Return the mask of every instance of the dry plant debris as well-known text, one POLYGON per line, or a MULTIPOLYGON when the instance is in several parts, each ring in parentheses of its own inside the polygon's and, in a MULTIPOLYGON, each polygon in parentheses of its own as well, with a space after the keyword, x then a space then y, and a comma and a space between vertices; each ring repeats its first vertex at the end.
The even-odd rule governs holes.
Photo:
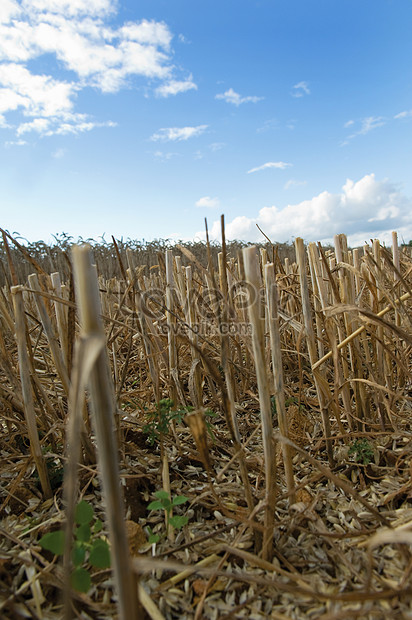
POLYGON ((78 289, 74 287, 70 252, 31 254, 5 233, 2 248, 3 283, 0 293, 0 407, 2 431, 0 438, 0 616, 6 618, 122 618, 115 569, 86 566, 91 574, 91 587, 85 594, 69 587, 61 560, 38 543, 44 535, 66 528, 68 488, 91 506, 104 527, 98 534, 113 547, 113 536, 107 516, 107 488, 101 472, 102 454, 94 419, 90 374, 99 355, 106 355, 111 368, 103 378, 113 394, 113 429, 118 461, 118 481, 123 504, 120 517, 130 559, 131 582, 140 602, 135 618, 330 620, 412 618, 412 559, 411 304, 412 260, 409 248, 398 248, 395 234, 391 252, 376 241, 360 250, 349 250, 342 234, 328 250, 312 243, 303 253, 296 240, 296 262, 269 245, 259 251, 258 293, 247 284, 243 254, 223 245, 218 258, 211 247, 206 259, 185 246, 145 256, 146 267, 137 248, 113 243, 111 265, 95 249, 104 340, 85 335, 78 311, 78 289), (267 465, 262 428, 262 382, 267 384, 270 401, 272 462, 267 465), (252 304, 259 303, 263 364, 256 370, 256 344, 249 313, 252 304), (274 291, 265 276, 265 264, 274 262, 274 291), (73 472, 66 466, 74 449, 79 455, 73 472), (163 498, 169 508, 149 510, 163 498), (270 335, 280 338, 275 356, 270 335), (267 475, 273 476, 274 489, 267 491, 267 475), (277 314, 268 313, 272 293, 277 314), (27 264, 36 276, 27 278, 27 264))

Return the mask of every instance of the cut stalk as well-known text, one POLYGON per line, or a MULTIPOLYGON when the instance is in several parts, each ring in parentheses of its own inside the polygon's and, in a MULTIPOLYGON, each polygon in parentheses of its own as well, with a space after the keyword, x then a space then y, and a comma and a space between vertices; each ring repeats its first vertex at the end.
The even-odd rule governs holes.
MULTIPOLYGON (((118 597, 119 620, 137 620, 138 616, 137 590, 131 568, 124 519, 118 460, 118 450, 115 439, 115 427, 114 418, 116 411, 115 398, 106 346, 100 352, 92 369, 88 381, 93 419, 97 445, 98 461, 105 503, 113 563, 114 579, 118 597)), ((78 304, 83 338, 95 338, 105 340, 101 311, 99 291, 95 268, 92 264, 90 247, 86 246, 74 246, 72 251, 76 289, 76 297, 78 304)))
MULTIPOLYGON (((313 370, 316 359, 316 351, 315 334, 313 328, 312 313, 310 303, 308 284, 306 274, 306 266, 304 245, 302 238, 296 238, 295 243, 297 263, 299 267, 299 274, 302 302, 302 308, 310 362, 313 370)), ((314 373, 314 380, 325 433, 326 446, 329 462, 332 466, 333 462, 333 454, 328 406, 326 398, 322 388, 325 382, 321 377, 314 373)))
POLYGON ((246 279, 253 293, 254 299, 249 299, 249 314, 252 327, 252 342, 258 387, 262 426, 263 443, 265 463, 265 498, 266 506, 262 554, 263 559, 270 561, 273 556, 273 544, 276 491, 275 460, 275 455, 271 407, 265 353, 264 338, 261 314, 260 290, 261 286, 260 268, 256 248, 252 247, 243 249, 244 264, 246 279))
POLYGON ((173 313, 174 307, 173 290, 174 286, 173 267, 173 254, 171 250, 166 250, 165 260, 166 266, 166 318, 168 330, 168 343, 169 369, 170 397, 173 402, 175 407, 177 406, 178 393, 177 386, 178 376, 177 357, 175 327, 175 322, 173 313))
POLYGON ((41 295, 41 289, 39 283, 37 274, 32 274, 27 277, 31 288, 36 292, 35 297, 36 304, 41 320, 50 348, 51 353, 59 376, 66 394, 68 396, 69 388, 69 382, 67 370, 59 343, 55 335, 53 327, 45 305, 41 295))
POLYGON ((235 405, 236 397, 233 369, 230 363, 231 357, 229 335, 228 329, 229 323, 229 303, 226 260, 226 247, 224 221, 224 215, 221 216, 222 251, 219 263, 219 270, 221 289, 223 300, 222 314, 218 313, 218 319, 220 327, 221 337, 221 354, 222 366, 224 371, 231 417, 233 427, 235 448, 239 453, 239 459, 240 471, 244 487, 247 504, 250 511, 252 512, 254 508, 254 502, 248 474, 247 466, 241 441, 241 437, 238 424, 235 405))
MULTIPOLYGON (((278 292, 275 277, 274 263, 265 263, 264 268, 265 285, 266 293, 267 313, 269 328, 272 359, 274 382, 274 396, 275 400, 280 432, 284 437, 289 438, 288 425, 285 403, 282 358, 279 326, 278 303, 278 292)), ((288 490, 290 497, 290 503, 294 504, 294 480, 292 456, 292 452, 288 444, 283 443, 282 448, 286 480, 288 490)))
POLYGON ((35 463, 43 493, 46 499, 53 496, 51 488, 45 460, 43 456, 38 434, 30 375, 30 364, 26 346, 26 341, 27 333, 23 302, 22 290, 22 286, 13 286, 11 289, 15 318, 16 339, 18 350, 18 357, 24 407, 24 411, 32 456, 35 463))
MULTIPOLYGON (((66 369, 68 368, 68 349, 67 326, 67 309, 63 304, 55 300, 54 304, 55 306, 56 318, 60 344, 66 369)), ((62 297, 62 291, 60 274, 56 272, 51 274, 51 280, 55 293, 57 297, 62 297)))

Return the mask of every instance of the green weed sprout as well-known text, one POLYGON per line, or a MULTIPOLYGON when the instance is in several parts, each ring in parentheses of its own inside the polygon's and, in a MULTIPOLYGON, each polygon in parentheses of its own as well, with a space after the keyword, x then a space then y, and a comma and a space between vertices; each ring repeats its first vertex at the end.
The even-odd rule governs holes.
POLYGON ((368 465, 374 458, 374 453, 372 444, 365 438, 361 439, 358 439, 354 441, 349 449, 348 453, 349 455, 354 454, 355 456, 355 461, 364 465, 368 465))
MULTIPOLYGON (((77 526, 75 530, 75 539, 72 554, 72 560, 74 567, 71 576, 71 584, 74 589, 83 593, 87 593, 91 586, 91 577, 89 571, 85 566, 89 565, 99 569, 110 568, 110 551, 107 541, 97 535, 102 529, 102 523, 100 519, 95 519, 93 525, 94 513, 93 507, 87 501, 83 500, 77 504, 75 512, 75 522, 77 526)), ((40 539, 39 543, 42 548, 51 552, 56 555, 63 555, 65 544, 65 533, 62 529, 58 531, 47 533, 40 539)))
MULTIPOLYGON (((167 492, 161 489, 154 494, 157 499, 152 502, 147 506, 148 510, 160 510, 166 512, 166 533, 169 525, 179 530, 188 522, 188 516, 172 515, 173 508, 179 505, 181 505, 187 502, 189 498, 185 496, 175 496, 172 500, 167 492)), ((161 537, 159 534, 154 534, 149 527, 149 543, 153 544, 158 542, 161 537)))
MULTIPOLYGON (((159 401, 157 409, 146 413, 146 418, 147 422, 143 428, 144 433, 148 435, 148 442, 152 445, 162 437, 160 436, 168 434, 171 423, 181 424, 185 416, 193 410, 193 407, 189 406, 177 410, 173 410, 174 404, 173 400, 167 398, 159 401)), ((210 410, 206 410, 204 414, 206 426, 209 435, 213 438, 212 426, 209 419, 218 415, 210 410)))

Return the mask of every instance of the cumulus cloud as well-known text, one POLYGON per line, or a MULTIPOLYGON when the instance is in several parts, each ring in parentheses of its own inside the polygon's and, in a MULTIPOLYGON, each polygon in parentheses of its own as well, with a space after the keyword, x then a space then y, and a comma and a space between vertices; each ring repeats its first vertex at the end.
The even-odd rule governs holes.
POLYGON ((223 100, 236 106, 239 106, 244 103, 256 103, 262 100, 264 97, 252 96, 242 96, 231 88, 223 93, 215 95, 215 98, 219 100, 223 100))
POLYGON ((197 90, 197 85, 193 81, 191 75, 190 78, 184 81, 174 80, 167 82, 156 88, 155 92, 158 96, 163 97, 167 97, 175 95, 190 90, 197 90))
POLYGON ((150 139, 153 141, 184 141, 190 138, 199 136, 207 129, 208 125, 200 125, 195 127, 180 127, 163 128, 159 129, 156 133, 152 135, 150 139))
POLYGON ((207 208, 216 208, 218 207, 220 203, 218 198, 212 198, 208 196, 206 196, 201 198, 195 203, 196 208, 197 207, 202 208, 206 207, 207 208))
POLYGON ((309 83, 305 81, 301 81, 293 86, 292 95, 293 97, 298 98, 302 97, 305 95, 309 95, 311 91, 310 90, 308 84, 309 83))
POLYGON ((156 94, 165 97, 197 88, 191 77, 181 80, 173 63, 172 34, 165 22, 151 20, 131 21, 118 25, 115 21, 118 6, 115 0, 0 0, 0 120, 3 127, 8 123, 8 113, 17 112, 26 119, 16 129, 19 134, 27 132, 28 123, 34 123, 36 132, 42 125, 46 130, 39 135, 50 135, 54 133, 73 133, 88 130, 91 122, 94 127, 108 125, 95 123, 89 118, 75 110, 76 97, 79 92, 88 87, 92 87, 103 93, 114 93, 127 86, 135 79, 144 79, 154 83, 156 94), (47 55, 56 60, 55 70, 50 63, 48 73, 36 73, 33 62, 47 55), (65 80, 61 77, 65 70, 65 80), (59 131, 64 122, 65 128, 59 131))
POLYGON ((292 164, 279 161, 281 162, 268 162, 260 166, 251 169, 247 171, 247 174, 254 173, 261 170, 274 168, 277 169, 282 169, 282 170, 292 166, 292 164))
MULTIPOLYGON (((349 179, 344 184, 340 193, 334 194, 324 191, 310 199, 283 207, 270 206, 262 208, 255 218, 239 216, 226 225, 226 235, 228 239, 241 239, 249 241, 261 241, 261 233, 257 230, 256 223, 273 241, 284 242, 290 241, 296 237, 302 237, 307 241, 330 241, 336 233, 344 233, 348 235, 350 244, 358 245, 375 237, 389 243, 391 231, 396 230, 407 240, 412 239, 412 199, 403 194, 390 180, 377 181, 374 174, 368 174, 356 182, 349 179)), ((211 238, 218 239, 220 234, 220 222, 215 221, 210 232, 211 238)))

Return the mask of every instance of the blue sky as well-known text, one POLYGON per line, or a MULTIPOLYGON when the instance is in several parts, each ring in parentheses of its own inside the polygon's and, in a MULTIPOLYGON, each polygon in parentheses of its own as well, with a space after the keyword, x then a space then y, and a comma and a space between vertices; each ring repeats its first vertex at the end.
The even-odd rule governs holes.
POLYGON ((291 241, 299 235, 306 240, 325 241, 344 231, 353 245, 377 237, 390 244, 390 231, 397 230, 404 241, 412 240, 412 189, 411 166, 412 111, 412 1, 404 0, 140 0, 0 0, 0 226, 29 239, 50 241, 55 233, 98 239, 102 235, 138 239, 195 239, 202 238, 206 216, 212 236, 219 238, 219 214, 225 213, 228 237, 256 241, 262 240, 257 223, 273 241, 291 241))

